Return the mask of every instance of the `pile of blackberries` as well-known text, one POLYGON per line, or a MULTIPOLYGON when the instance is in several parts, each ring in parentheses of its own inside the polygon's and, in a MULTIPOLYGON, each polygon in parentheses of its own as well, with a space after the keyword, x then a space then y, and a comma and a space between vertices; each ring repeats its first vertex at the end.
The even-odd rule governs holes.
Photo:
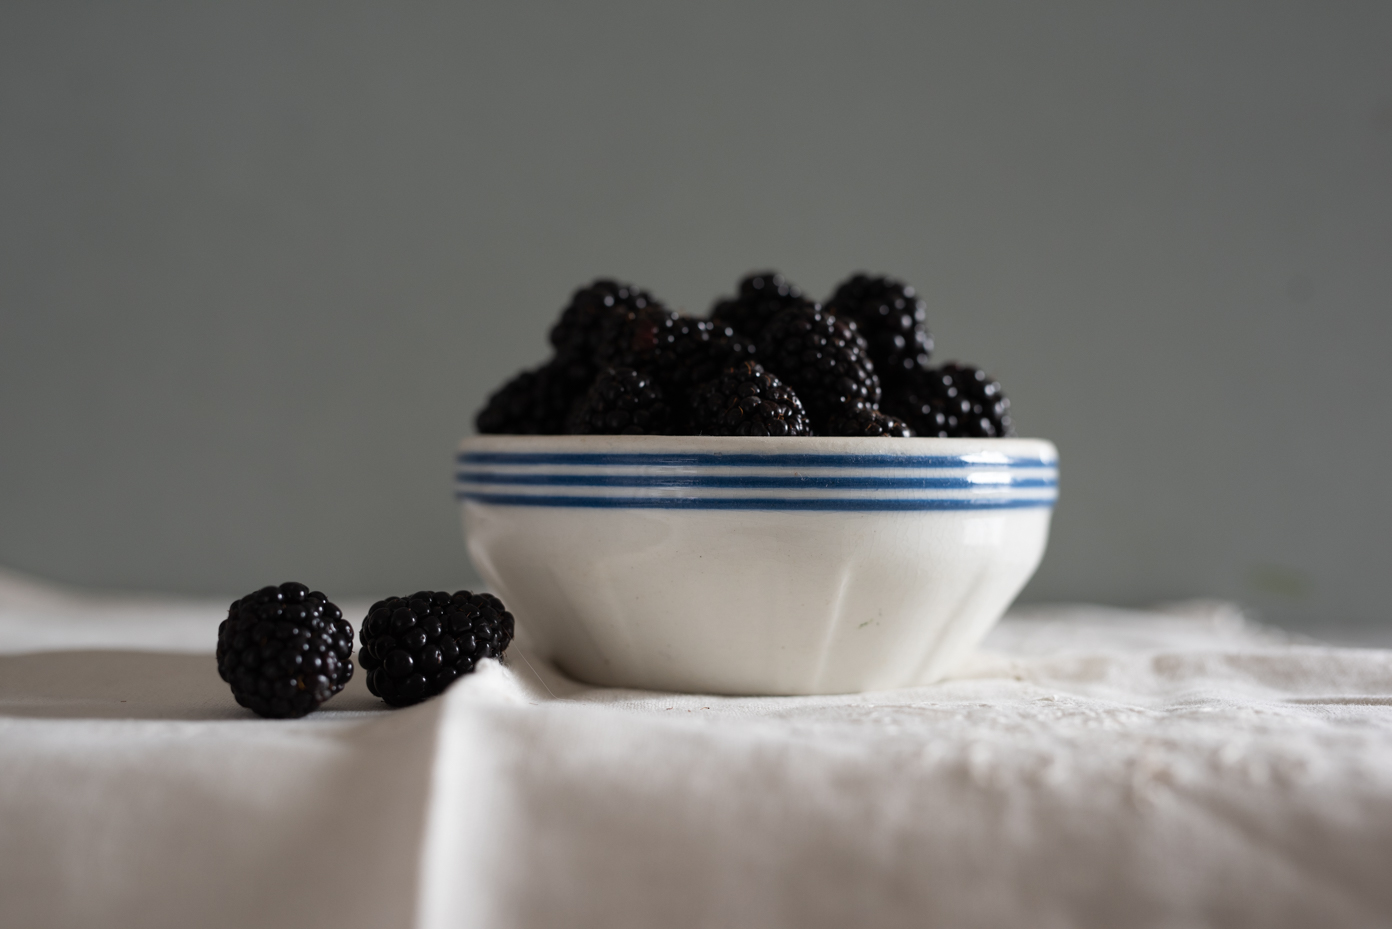
POLYGON ((478 432, 500 434, 652 434, 663 435, 999 437, 1013 435, 1009 403, 997 382, 978 368, 954 363, 931 367, 933 341, 926 324, 926 306, 911 286, 889 277, 858 274, 841 283, 824 303, 818 304, 776 272, 754 272, 740 281, 735 296, 717 301, 708 320, 689 317, 669 309, 647 291, 604 278, 576 291, 549 334, 555 355, 540 367, 522 372, 496 391, 476 418, 478 432))
MULTIPOLYGON (((301 584, 290 582, 258 590, 233 602, 219 629, 217 656, 219 674, 230 686, 237 702, 264 717, 289 718, 304 716, 344 689, 353 674, 353 627, 326 596, 301 584)), ((483 658, 500 658, 514 638, 514 618, 497 597, 487 593, 425 591, 375 602, 361 625, 359 661, 367 675, 367 690, 393 706, 407 706, 439 694, 460 676, 472 672, 483 658)))

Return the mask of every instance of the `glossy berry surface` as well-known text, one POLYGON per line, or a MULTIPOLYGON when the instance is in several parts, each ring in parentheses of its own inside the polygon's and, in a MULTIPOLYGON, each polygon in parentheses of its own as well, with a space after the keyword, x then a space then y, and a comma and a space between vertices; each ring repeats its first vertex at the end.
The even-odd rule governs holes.
POLYGON ((577 398, 583 394, 590 382, 587 367, 577 373, 574 366, 557 359, 539 368, 518 374, 491 395, 474 422, 480 434, 529 434, 552 435, 564 432, 568 415, 577 398))
POLYGON ((581 434, 921 436, 986 437, 1014 435, 1009 402, 995 380, 969 365, 928 366, 933 346, 923 301, 911 286, 895 278, 858 273, 839 284, 823 307, 780 274, 772 270, 750 273, 740 280, 735 296, 717 302, 708 321, 678 314, 644 289, 610 279, 598 279, 574 292, 549 335, 556 354, 542 366, 520 373, 492 394, 475 419, 480 434, 581 434), (714 386, 729 370, 757 361, 761 377, 745 377, 742 399, 732 401, 731 387, 714 386), (801 402, 802 416, 792 409, 785 394, 801 402), (763 376, 781 383, 777 389, 760 381, 763 376))
POLYGON ((234 601, 219 628, 217 656, 219 675, 230 684, 237 703, 265 717, 288 718, 304 716, 341 691, 353 675, 352 650, 353 629, 337 606, 302 584, 289 582, 276 586, 269 586, 234 601))
POLYGON ((624 308, 605 319, 594 361, 600 367, 626 367, 649 370, 659 363, 672 357, 675 343, 682 337, 682 316, 660 304, 649 304, 639 308, 624 308))
POLYGON ((771 320, 786 308, 811 308, 814 304, 799 288, 777 272, 769 270, 750 273, 739 281, 736 297, 722 300, 716 303, 711 312, 711 321, 756 341, 771 320))
POLYGON ((844 410, 833 414, 828 421, 826 435, 854 437, 910 437, 915 434, 903 419, 860 405, 850 405, 844 410))
POLYGON ((974 366, 949 363, 939 368, 917 373, 886 390, 882 405, 884 410, 903 419, 920 436, 959 437, 1008 437, 1014 435, 1009 401, 998 382, 974 366))
POLYGON ((829 434, 829 418, 849 406, 860 405, 876 409, 881 395, 881 385, 867 351, 866 344, 854 325, 818 308, 794 308, 783 311, 763 330, 758 347, 758 361, 769 371, 793 388, 805 406, 816 434, 829 434))
POLYGON ((689 401, 689 392, 696 387, 716 377, 728 366, 754 358, 756 347, 752 341, 736 333, 732 329, 710 321, 681 316, 676 321, 677 332, 666 353, 658 359, 652 370, 672 398, 681 403, 689 401))
POLYGON ((548 335, 559 359, 592 365, 600 347, 609 318, 617 313, 639 311, 650 306, 658 306, 659 302, 650 294, 632 285, 608 279, 599 279, 586 286, 576 290, 548 335))
POLYGON ((861 334, 866 340, 870 356, 882 381, 888 382, 910 372, 927 370, 934 345, 926 323, 926 306, 911 286, 890 277, 856 274, 838 286, 825 305, 827 310, 842 318, 855 321, 861 334))
POLYGON ((663 392, 651 375, 626 367, 605 369, 598 377, 569 417, 566 430, 571 434, 648 435, 670 434, 672 423, 671 411, 663 392))
POLYGON ((408 706, 441 693, 456 679, 473 671, 480 660, 501 657, 513 638, 514 618, 498 598, 486 593, 421 591, 406 597, 391 597, 373 604, 360 629, 359 662, 367 673, 368 690, 392 706, 408 706))
POLYGON ((800 400, 794 391, 755 362, 744 362, 728 368, 717 378, 697 388, 693 395, 693 421, 698 434, 720 436, 803 436, 812 434, 810 423, 800 400))

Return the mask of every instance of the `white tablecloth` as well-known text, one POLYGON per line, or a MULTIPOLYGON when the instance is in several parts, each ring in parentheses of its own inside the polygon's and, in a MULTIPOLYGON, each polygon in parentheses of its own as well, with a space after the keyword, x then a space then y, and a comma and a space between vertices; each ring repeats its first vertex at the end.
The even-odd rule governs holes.
POLYGON ((741 699, 594 689, 571 682, 521 647, 458 684, 441 700, 389 712, 356 681, 323 710, 301 721, 259 720, 235 705, 210 656, 225 603, 76 597, 0 575, 0 927, 25 927, 781 927, 906 926, 999 927, 1392 926, 1392 652, 1292 642, 1213 604, 1146 613, 1069 606, 1013 613, 955 679, 934 686, 845 697, 741 699))

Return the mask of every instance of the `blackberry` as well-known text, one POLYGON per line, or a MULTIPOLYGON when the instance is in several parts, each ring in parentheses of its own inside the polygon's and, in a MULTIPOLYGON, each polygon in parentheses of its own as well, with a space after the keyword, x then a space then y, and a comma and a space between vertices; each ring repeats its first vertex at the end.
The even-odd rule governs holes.
POLYGON ((623 310, 607 318, 595 360, 602 367, 629 368, 652 375, 665 394, 672 415, 671 432, 684 435, 693 431, 690 421, 690 391, 697 385, 713 378, 724 368, 733 362, 753 355, 754 346, 725 327, 681 315, 661 306, 649 305, 639 309, 623 310))
POLYGON ((915 434, 902 419, 859 404, 849 404, 843 409, 832 415, 829 421, 826 434, 836 436, 883 437, 911 437, 915 434))
POLYGON ((816 434, 828 434, 830 417, 850 405, 858 404, 876 410, 881 396, 881 386, 863 340, 853 322, 843 321, 818 307, 796 307, 782 311, 764 330, 759 340, 758 355, 761 364, 793 388, 807 409, 816 434))
POLYGON ((513 638, 514 618, 499 599, 489 594, 460 591, 454 593, 421 591, 406 597, 393 597, 374 603, 360 629, 359 662, 367 673, 368 690, 392 706, 406 706, 439 694, 459 676, 472 672, 480 659, 501 657, 513 638))
POLYGON ((759 337, 764 327, 780 312, 791 307, 807 308, 815 305, 798 288, 774 270, 749 273, 739 282, 736 298, 720 300, 712 309, 711 321, 721 326, 728 326, 736 332, 755 339, 759 337))
POLYGON ((999 383, 975 367, 951 363, 910 376, 886 393, 883 404, 885 410, 905 420, 917 435, 948 437, 1006 437, 1014 435, 1009 403, 999 383))
POLYGON ((671 357, 673 346, 682 335, 682 316, 660 304, 647 304, 636 308, 624 307, 604 319, 597 348, 592 360, 599 367, 628 367, 646 370, 671 357))
POLYGON ((551 435, 564 433, 568 414, 577 397, 583 393, 589 384, 588 365, 579 369, 565 360, 557 358, 537 369, 521 372, 492 394, 475 419, 477 431, 483 434, 534 434, 551 435))
POLYGON ((838 286, 825 305, 827 309, 842 318, 854 320, 868 344, 870 356, 882 381, 896 380, 903 374, 927 369, 934 344, 926 324, 926 306, 911 286, 889 277, 856 274, 838 286))
POLYGON ((650 306, 657 306, 661 303, 649 293, 631 285, 608 279, 598 279, 587 286, 576 290, 548 336, 559 358, 591 365, 600 347, 607 319, 619 312, 637 310, 650 306))
POLYGON ((302 717, 342 690, 355 670, 351 661, 353 630, 337 606, 302 584, 289 582, 264 588, 234 601, 219 628, 217 657, 219 675, 229 684, 238 703, 264 717, 287 718, 302 717))
POLYGON ((609 368, 602 372, 569 416, 566 431, 573 434, 598 434, 653 435, 670 434, 672 416, 661 389, 651 376, 626 367, 609 368))
MULTIPOLYGON (((725 368, 754 358, 757 347, 746 338, 737 334, 730 328, 709 321, 680 316, 677 321, 675 337, 668 348, 655 363, 654 372, 662 385, 681 410, 689 414, 692 390, 718 376, 725 368)), ((688 414, 683 424, 690 426, 688 414)))
POLYGON ((560 434, 565 431, 567 418, 578 397, 584 394, 604 365, 597 359, 612 328, 611 318, 661 306, 652 295, 633 286, 606 279, 600 279, 575 291, 550 333, 550 340, 556 351, 554 358, 537 369, 521 372, 492 394, 476 418, 477 431, 484 434, 560 434))
POLYGON ((693 393, 693 422, 699 434, 723 436, 804 436, 813 434, 801 402, 792 389, 767 372, 758 363, 747 361, 725 369, 718 378, 700 386, 693 393))

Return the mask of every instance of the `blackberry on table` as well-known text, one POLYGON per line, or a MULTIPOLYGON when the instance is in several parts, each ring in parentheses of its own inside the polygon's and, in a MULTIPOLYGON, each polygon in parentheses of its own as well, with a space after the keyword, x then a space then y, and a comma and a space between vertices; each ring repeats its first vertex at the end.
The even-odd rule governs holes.
POLYGON ((578 396, 582 395, 590 383, 587 366, 578 371, 563 359, 555 359, 536 369, 521 372, 492 394, 476 418, 476 430, 482 434, 529 434, 550 435, 564 432, 567 417, 578 396))
POLYGON ((838 436, 883 437, 911 437, 915 434, 902 419, 860 404, 848 404, 844 409, 833 414, 828 421, 827 435, 838 436))
POLYGON ((422 591, 406 597, 391 597, 373 604, 360 629, 359 662, 367 673, 368 690, 392 706, 407 706, 442 693, 456 678, 473 671, 480 660, 501 657, 513 638, 514 618, 497 597, 486 593, 475 594, 465 590, 453 593, 422 591))
POLYGON ((758 345, 758 359, 763 366, 793 388, 810 414, 813 428, 817 434, 828 434, 829 418, 850 405, 859 404, 876 410, 881 396, 881 385, 867 351, 865 340, 859 335, 853 322, 844 321, 818 307, 795 307, 780 312, 763 331, 758 345))
POLYGON ((693 423, 698 434, 724 436, 804 436, 813 434, 802 403, 795 392, 755 362, 745 361, 724 370, 719 377, 700 386, 693 393, 693 423))
POLYGON ((352 626, 324 594, 297 583, 289 582, 276 586, 268 586, 234 601, 219 628, 217 655, 219 675, 229 684, 238 703, 264 717, 289 718, 304 716, 341 691, 352 676, 352 626))
POLYGON ((569 418, 566 431, 573 434, 596 434, 655 435, 670 434, 672 415, 662 390, 652 376, 627 367, 607 369, 599 375, 582 400, 576 405, 569 418))
POLYGON ((927 369, 934 344, 926 323, 926 306, 911 286, 890 277, 861 274, 853 276, 838 286, 825 305, 829 311, 845 319, 854 320, 866 341, 878 374, 885 383, 908 373, 927 369))
POLYGON ((905 420, 917 435, 948 437, 1008 437, 1014 435, 1009 402, 999 383, 974 366, 949 363, 939 368, 917 373, 905 379, 886 392, 882 405, 885 410, 905 420))
POLYGON ((807 308, 815 305, 800 290, 776 271, 760 271, 748 274, 739 282, 736 298, 719 300, 711 311, 711 321, 721 326, 728 326, 735 332, 757 340, 765 326, 779 313, 791 307, 807 308))

